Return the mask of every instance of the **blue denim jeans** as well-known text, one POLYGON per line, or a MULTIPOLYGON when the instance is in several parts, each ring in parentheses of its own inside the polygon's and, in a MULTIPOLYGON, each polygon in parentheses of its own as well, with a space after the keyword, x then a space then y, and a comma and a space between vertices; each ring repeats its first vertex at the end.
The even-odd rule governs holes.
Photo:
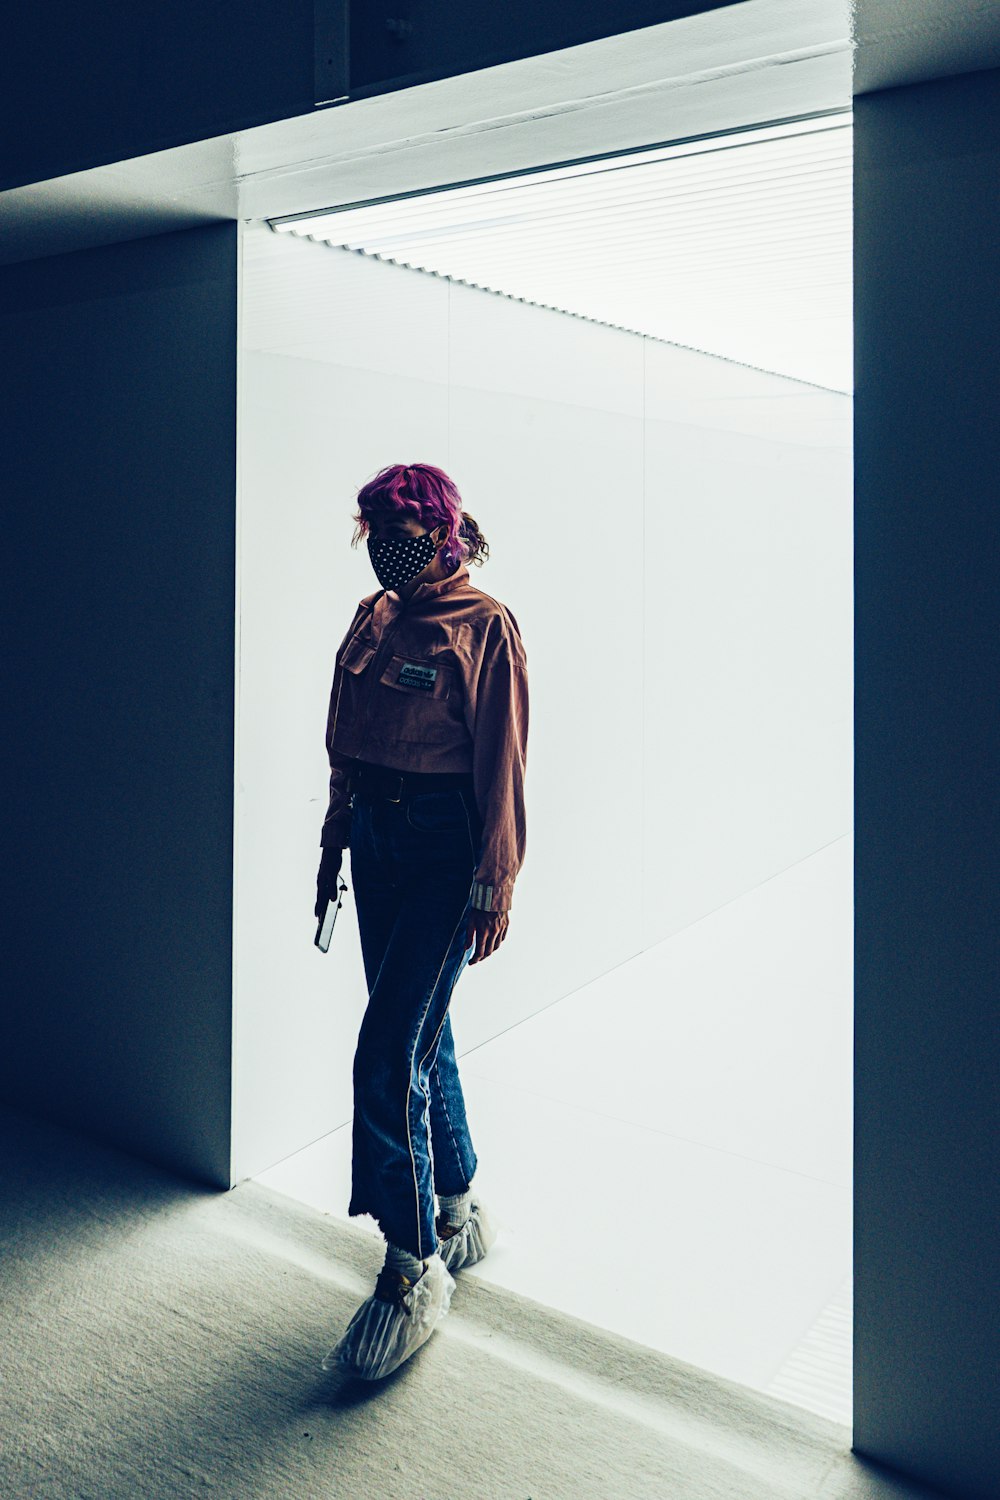
POLYGON ((467 1190, 478 1164, 470 1136, 448 1009, 454 986, 475 948, 464 941, 482 830, 473 796, 459 787, 417 793, 397 803, 353 791, 350 863, 369 998, 360 1029, 353 1070, 354 1094, 352 1187, 349 1215, 372 1214, 387 1239, 424 1260, 437 1250, 434 1193, 453 1195, 467 1190))

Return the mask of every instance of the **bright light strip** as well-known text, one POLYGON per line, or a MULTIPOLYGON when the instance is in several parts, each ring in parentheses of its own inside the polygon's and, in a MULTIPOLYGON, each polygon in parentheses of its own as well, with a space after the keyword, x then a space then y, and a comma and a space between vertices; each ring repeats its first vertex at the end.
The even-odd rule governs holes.
POLYGON ((851 386, 851 114, 826 115, 364 204, 355 204, 272 221, 273 229, 474 287, 677 342, 843 390, 851 386))

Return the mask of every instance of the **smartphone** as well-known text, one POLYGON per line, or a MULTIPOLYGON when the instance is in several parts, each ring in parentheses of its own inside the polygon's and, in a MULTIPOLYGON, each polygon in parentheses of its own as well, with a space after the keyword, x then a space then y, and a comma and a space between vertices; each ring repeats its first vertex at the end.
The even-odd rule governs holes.
POLYGON ((342 878, 338 876, 338 888, 336 901, 328 899, 319 922, 314 941, 316 946, 324 953, 328 951, 337 915, 340 909, 343 892, 348 888, 342 878))

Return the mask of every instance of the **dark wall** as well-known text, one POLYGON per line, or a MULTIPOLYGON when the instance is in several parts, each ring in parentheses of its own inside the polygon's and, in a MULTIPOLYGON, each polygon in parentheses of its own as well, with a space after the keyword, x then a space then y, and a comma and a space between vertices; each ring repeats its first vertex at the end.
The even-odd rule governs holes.
POLYGON ((993 69, 855 98, 856 848, 856 1015, 855 1448, 961 1495, 1000 1495, 996 1360, 1000 1247, 997 1157, 1000 1133, 998 978, 1000 974, 1000 529, 997 494, 1000 465, 1000 300, 997 296, 997 242, 1000 231, 1000 72, 993 69))
POLYGON ((15 5, 6 7, 0 49, 0 189, 49 178, 309 111, 313 108, 313 0, 174 0, 169 5, 148 0, 105 0, 85 7, 74 0, 57 0, 49 5, 15 5))
POLYGON ((4 483, 0 620, 3 643, 3 989, 5 994, 0 1093, 12 1103, 83 1128, 166 1165, 224 1186, 229 1182, 234 690, 236 371, 236 226, 223 224, 0 269, 0 436, 4 483))
POLYGON ((8 5, 0 38, 0 190, 313 111, 315 100, 335 97, 343 90, 327 74, 314 82, 314 37, 343 51, 343 36, 349 32, 349 88, 353 94, 379 92, 417 79, 438 78, 723 6, 723 0, 581 0, 513 0, 496 7, 445 0, 192 0, 108 0, 86 7, 73 0, 54 0, 49 5, 8 5))
POLYGON ((558 0, 508 0, 502 5, 473 4, 466 0, 353 0, 350 10, 350 84, 352 95, 376 92, 414 82, 456 75, 518 58, 537 55, 635 29, 733 5, 727 0, 615 0, 575 0, 571 5, 558 0))

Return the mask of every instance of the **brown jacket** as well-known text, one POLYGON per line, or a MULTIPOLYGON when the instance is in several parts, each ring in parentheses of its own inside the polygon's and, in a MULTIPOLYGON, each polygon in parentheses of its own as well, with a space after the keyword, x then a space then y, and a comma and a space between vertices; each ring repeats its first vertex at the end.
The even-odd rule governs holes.
POLYGON ((416 772, 472 772, 474 796, 484 825, 479 862, 473 878, 472 905, 487 911, 507 911, 525 850, 524 783, 528 725, 527 661, 517 622, 508 608, 473 585, 464 562, 445 579, 419 585, 405 602, 394 590, 380 590, 363 598, 337 653, 325 739, 331 769, 329 803, 321 834, 321 846, 348 846, 351 814, 347 780, 353 758, 416 772))

